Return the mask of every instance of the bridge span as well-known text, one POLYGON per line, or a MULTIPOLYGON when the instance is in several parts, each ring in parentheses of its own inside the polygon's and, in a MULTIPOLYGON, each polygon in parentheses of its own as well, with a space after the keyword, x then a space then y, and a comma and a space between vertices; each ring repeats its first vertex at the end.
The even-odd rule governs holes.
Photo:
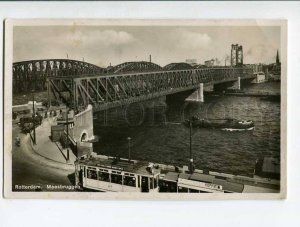
POLYGON ((184 70, 160 70, 145 72, 134 72, 114 74, 85 75, 73 76, 49 76, 47 79, 48 83, 48 96, 50 103, 52 98, 60 102, 64 102, 70 107, 76 110, 80 110, 84 108, 89 104, 93 105, 93 111, 96 112, 129 104, 148 100, 163 96, 168 96, 182 92, 190 91, 190 94, 198 89, 203 93, 203 86, 216 86, 222 84, 227 84, 228 88, 236 82, 240 82, 240 80, 251 80, 255 78, 252 70, 244 67, 219 67, 217 68, 183 69, 184 70))
MULTIPOLYGON (((112 67, 102 68, 86 62, 67 59, 46 59, 42 60, 33 60, 13 63, 13 93, 37 91, 48 91, 48 99, 50 104, 52 100, 65 103, 70 107, 76 110, 81 110, 91 104, 95 112, 133 103, 157 98, 162 96, 173 97, 177 93, 190 94, 198 89, 199 94, 203 93, 203 88, 212 87, 216 90, 221 90, 238 82, 255 79, 257 77, 253 73, 253 69, 244 66, 226 67, 213 67, 193 66, 186 63, 171 63, 163 67, 151 62, 142 61, 134 62, 126 62, 112 67)), ((175 97, 182 97, 180 94, 175 97)))

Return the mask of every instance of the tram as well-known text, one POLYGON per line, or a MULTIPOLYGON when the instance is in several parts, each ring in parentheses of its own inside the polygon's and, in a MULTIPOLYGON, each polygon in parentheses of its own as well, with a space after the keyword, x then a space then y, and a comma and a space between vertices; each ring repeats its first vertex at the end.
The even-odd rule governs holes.
POLYGON ((243 184, 235 183, 222 179, 219 179, 214 176, 206 174, 198 173, 195 172, 191 174, 187 173, 171 172, 167 172, 166 174, 162 175, 159 180, 159 192, 183 193, 239 193, 243 192, 244 186, 243 184))
POLYGON ((75 164, 76 185, 84 189, 89 189, 106 192, 108 191, 115 192, 158 192, 158 186, 159 170, 155 168, 147 162, 116 158, 111 157, 101 158, 97 158, 92 157, 76 161, 75 164))
POLYGON ((75 162, 76 172, 76 185, 83 189, 88 189, 105 192, 145 192, 190 193, 242 193, 245 185, 217 178, 216 176, 196 172, 192 173, 183 172, 163 171, 158 165, 150 164, 148 162, 124 159, 120 159, 112 157, 102 156, 104 157, 98 158, 90 157, 90 158, 79 160, 75 162))

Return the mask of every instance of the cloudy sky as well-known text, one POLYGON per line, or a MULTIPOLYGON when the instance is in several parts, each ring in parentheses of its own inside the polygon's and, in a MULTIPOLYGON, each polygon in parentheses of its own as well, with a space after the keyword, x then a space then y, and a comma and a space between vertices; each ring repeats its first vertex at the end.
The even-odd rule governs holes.
POLYGON ((68 53, 69 59, 82 60, 104 67, 110 64, 114 65, 128 61, 133 61, 148 60, 151 53, 152 61, 162 66, 172 62, 183 62, 187 59, 197 59, 197 62, 203 64, 205 60, 213 58, 219 58, 223 65, 227 54, 230 55, 231 44, 237 43, 243 45, 244 55, 244 63, 270 63, 275 62, 276 52, 280 47, 280 27, 262 27, 252 26, 248 27, 232 26, 223 27, 209 26, 192 27, 188 26, 98 26, 39 26, 30 27, 28 26, 24 27, 14 27, 13 44, 13 62, 37 59, 62 58, 66 58, 68 53))

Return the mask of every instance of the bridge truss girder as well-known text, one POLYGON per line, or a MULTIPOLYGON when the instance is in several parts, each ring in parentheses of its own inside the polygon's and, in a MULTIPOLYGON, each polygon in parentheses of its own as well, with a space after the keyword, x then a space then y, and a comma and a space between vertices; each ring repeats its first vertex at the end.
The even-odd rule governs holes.
POLYGON ((41 91, 45 90, 46 86, 47 77, 67 77, 80 76, 90 74, 101 74, 106 73, 106 69, 97 66, 86 62, 68 59, 46 59, 42 60, 35 60, 19 62, 13 63, 13 91, 14 93, 30 91, 41 91))
POLYGON ((57 101, 64 102, 72 108, 79 110, 85 108, 88 104, 92 104, 95 111, 99 111, 136 102, 147 100, 179 92, 198 88, 200 83, 209 84, 222 83, 235 80, 239 77, 244 78, 253 77, 253 73, 251 69, 241 68, 205 68, 201 69, 180 70, 168 71, 162 71, 138 73, 132 73, 116 75, 99 75, 84 77, 75 77, 71 78, 59 77, 48 77, 48 91, 57 101))

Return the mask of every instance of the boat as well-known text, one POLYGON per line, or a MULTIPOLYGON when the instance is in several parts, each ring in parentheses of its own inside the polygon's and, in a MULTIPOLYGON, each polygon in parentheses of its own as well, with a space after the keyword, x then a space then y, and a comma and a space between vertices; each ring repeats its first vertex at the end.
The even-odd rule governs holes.
POLYGON ((190 123, 193 128, 219 128, 223 130, 232 131, 236 131, 253 130, 254 128, 254 122, 250 120, 240 120, 232 118, 218 119, 201 119, 200 117, 194 116, 189 120, 185 120, 184 123, 185 126, 189 127, 190 123))

